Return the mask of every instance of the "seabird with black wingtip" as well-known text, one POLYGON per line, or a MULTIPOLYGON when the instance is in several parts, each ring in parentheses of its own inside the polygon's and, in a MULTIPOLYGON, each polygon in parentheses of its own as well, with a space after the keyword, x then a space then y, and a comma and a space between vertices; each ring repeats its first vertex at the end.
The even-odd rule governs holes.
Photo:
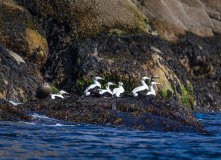
POLYGON ((93 92, 97 90, 101 89, 101 85, 99 81, 97 80, 104 80, 104 79, 98 76, 95 76, 93 80, 94 84, 92 84, 88 87, 86 89, 84 92, 85 97, 86 96, 88 96, 92 95, 93 92))

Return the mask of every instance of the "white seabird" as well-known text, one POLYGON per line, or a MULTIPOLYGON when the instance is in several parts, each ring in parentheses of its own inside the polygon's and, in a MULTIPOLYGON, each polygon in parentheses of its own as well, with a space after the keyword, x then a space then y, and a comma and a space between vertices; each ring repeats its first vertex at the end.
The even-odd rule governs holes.
POLYGON ((104 79, 98 76, 96 76, 96 78, 95 76, 93 80, 94 84, 92 84, 88 87, 86 89, 84 92, 85 97, 86 96, 90 96, 91 94, 92 93, 96 90, 101 89, 101 84, 97 81, 100 80, 104 80, 104 79))
POLYGON ((143 92, 139 92, 138 95, 139 97, 147 99, 155 99, 156 97, 156 93, 153 87, 154 84, 161 84, 159 83, 158 83, 153 80, 151 80, 150 84, 149 88, 150 86, 150 89, 147 93, 143 92))
POLYGON ((99 96, 97 97, 101 96, 108 97, 112 97, 113 95, 112 91, 110 89, 111 84, 112 85, 116 85, 114 83, 110 82, 109 81, 106 85, 106 89, 100 89, 93 92, 95 95, 95 96, 99 96))
POLYGON ((112 94, 113 92, 113 96, 116 97, 122 97, 125 91, 123 87, 123 82, 119 81, 118 86, 118 88, 114 88, 112 94))
POLYGON ((140 86, 135 88, 132 92, 133 96, 136 97, 138 96, 138 92, 146 93, 145 92, 147 93, 149 89, 148 85, 145 83, 145 80, 151 79, 146 76, 142 76, 141 80, 141 84, 143 85, 140 86))
POLYGON ((69 93, 63 90, 61 90, 61 92, 60 90, 58 94, 50 94, 50 98, 53 99, 58 99, 56 98, 60 99, 63 99, 64 98, 63 94, 67 94, 69 93))

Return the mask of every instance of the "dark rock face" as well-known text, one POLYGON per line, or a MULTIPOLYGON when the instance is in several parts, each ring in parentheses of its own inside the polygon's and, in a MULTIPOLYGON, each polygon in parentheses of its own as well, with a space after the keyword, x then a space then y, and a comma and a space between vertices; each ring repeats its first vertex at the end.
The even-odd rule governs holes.
POLYGON ((172 45, 172 47, 180 61, 181 65, 185 68, 188 74, 188 77, 192 80, 194 88, 196 103, 196 111, 211 112, 216 111, 221 112, 221 88, 220 90, 221 84, 221 34, 214 37, 208 38, 202 38, 190 33, 189 33, 184 37, 179 37, 179 43, 172 45))
POLYGON ((142 75, 146 75, 150 78, 153 74, 162 77, 158 80, 161 84, 155 89, 161 93, 157 95, 161 97, 174 99, 187 105, 193 109, 193 94, 191 89, 187 90, 189 82, 185 72, 176 58, 175 54, 170 48, 170 46, 158 37, 147 35, 111 35, 108 32, 74 42, 73 42, 71 46, 65 50, 60 52, 60 54, 53 53, 49 55, 48 59, 45 65, 46 70, 51 76, 52 74, 56 85, 70 92, 74 90, 77 95, 82 95, 83 91, 91 82, 92 77, 98 74, 103 76, 106 81, 112 81, 117 84, 119 80, 123 81, 126 92, 130 92, 134 88, 140 85, 140 79, 142 75), (185 93, 187 97, 182 98, 185 93), (188 96, 187 92, 191 93, 188 96), (177 87, 182 89, 178 90, 177 87))
POLYGON ((136 129, 145 130, 171 131, 180 132, 195 132, 206 133, 206 131, 202 129, 202 127, 190 110, 171 101, 158 100, 156 101, 141 101, 133 99, 113 98, 82 98, 76 96, 72 97, 68 97, 64 99, 60 100, 45 100, 34 102, 28 102, 18 107, 28 111, 37 111, 50 117, 61 120, 72 122, 87 123, 99 125, 119 126, 136 129))
POLYGON ((13 52, 5 49, 2 45, 1 41, 0 43, 0 98, 17 102, 22 102, 27 101, 30 97, 34 96, 36 88, 39 86, 39 81, 41 77, 41 75, 37 67, 29 62, 25 62, 20 56, 13 52))

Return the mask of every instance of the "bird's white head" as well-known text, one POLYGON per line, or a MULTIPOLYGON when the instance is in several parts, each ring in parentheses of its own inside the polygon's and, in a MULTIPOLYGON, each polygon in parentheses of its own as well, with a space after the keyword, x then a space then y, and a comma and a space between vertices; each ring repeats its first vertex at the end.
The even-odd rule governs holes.
POLYGON ((119 81, 118 85, 121 86, 123 86, 123 82, 119 81))
POLYGON ((161 84, 154 81, 152 81, 151 80, 150 85, 157 84, 161 84))
POLYGON ((95 75, 94 80, 104 80, 104 79, 98 76, 96 76, 95 75))
POLYGON ((150 78, 144 75, 145 76, 142 76, 141 80, 145 81, 146 80, 150 79, 150 78))
POLYGON ((61 96, 63 94, 67 94, 69 93, 63 90, 61 90, 60 92, 61 96))
POLYGON ((111 82, 107 82, 107 85, 108 87, 112 85, 117 85, 111 82))

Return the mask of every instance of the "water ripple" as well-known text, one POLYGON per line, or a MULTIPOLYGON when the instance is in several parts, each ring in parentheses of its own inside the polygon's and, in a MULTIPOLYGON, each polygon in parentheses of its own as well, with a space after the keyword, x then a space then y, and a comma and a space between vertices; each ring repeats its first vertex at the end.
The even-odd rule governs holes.
POLYGON ((129 130, 124 128, 114 128, 85 124, 71 123, 48 119, 47 117, 35 115, 40 120, 33 122, 0 122, 0 136, 1 140, 0 147, 0 159, 51 159, 55 158, 62 159, 113 159, 194 159, 205 160, 210 158, 215 159, 221 159, 221 113, 195 113, 196 116, 204 126, 212 134, 190 133, 162 132, 150 131, 129 130), (44 118, 44 122, 40 119, 44 118))

